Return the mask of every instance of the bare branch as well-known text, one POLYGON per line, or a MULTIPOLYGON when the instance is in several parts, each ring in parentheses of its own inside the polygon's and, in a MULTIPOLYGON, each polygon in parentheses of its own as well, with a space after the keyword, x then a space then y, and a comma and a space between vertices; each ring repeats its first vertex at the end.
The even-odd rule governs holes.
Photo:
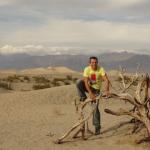
POLYGON ((148 102, 150 102, 150 98, 146 98, 148 99, 144 102, 144 105, 147 105, 148 102))
POLYGON ((123 93, 132 86, 134 82, 138 79, 138 75, 136 73, 136 76, 133 76, 132 81, 122 92, 123 93))
POLYGON ((62 137, 58 139, 55 143, 58 144, 62 143, 62 140, 68 136, 71 132, 82 124, 89 119, 92 115, 94 111, 93 109, 90 114, 85 118, 77 123, 71 128, 70 128, 68 132, 65 133, 62 137))
POLYGON ((141 97, 141 93, 142 87, 144 83, 145 79, 144 78, 140 81, 139 81, 136 92, 135 91, 135 96, 137 100, 140 104, 142 104, 141 97))
MULTIPOLYGON (((148 74, 144 75, 146 76, 140 78, 138 82, 139 82, 137 86, 134 97, 130 94, 128 93, 124 93, 118 94, 111 93, 111 97, 118 99, 127 101, 134 106, 134 110, 133 108, 132 111, 127 111, 123 109, 121 109, 117 112, 107 109, 105 109, 105 112, 114 115, 119 116, 123 115, 127 115, 132 117, 138 120, 143 123, 147 130, 148 135, 150 136, 150 116, 149 112, 150 106, 149 89, 149 87, 150 79, 148 74), (144 93, 144 100, 142 97, 144 93)), ((135 79, 133 76, 132 81, 127 87, 121 92, 125 92, 128 88, 130 88, 134 81, 138 79, 138 75, 136 73, 135 79)), ((122 76, 123 81, 124 83, 124 80, 122 76)))
POLYGON ((138 62, 135 75, 132 77, 131 83, 127 86, 125 82, 125 78, 124 74, 126 71, 126 69, 120 66, 120 76, 122 80, 124 89, 122 90, 122 94, 123 93, 132 86, 134 82, 138 79, 139 76, 138 73, 140 66, 140 65, 138 62))
POLYGON ((118 116, 127 115, 135 118, 139 120, 141 120, 139 116, 134 113, 130 111, 128 111, 121 109, 117 112, 113 111, 109 109, 108 109, 103 110, 107 113, 118 116))
MULTIPOLYGON (((82 135, 82 139, 85 139, 84 135, 85 131, 85 123, 92 115, 95 109, 96 108, 92 108, 91 112, 89 114, 86 118, 84 118, 83 111, 84 108, 88 103, 94 101, 90 98, 87 98, 82 104, 81 102, 80 114, 79 112, 80 116, 80 121, 78 122, 74 125, 73 126, 73 127, 69 129, 70 130, 66 132, 62 137, 55 141, 56 144, 61 144, 63 140, 64 139, 73 131, 78 127, 80 126, 80 128, 75 134, 73 137, 76 137, 81 131, 82 135)), ((98 105, 99 101, 99 100, 101 96, 101 93, 100 95, 96 97, 96 102, 98 105)), ((75 105, 76 107, 76 102, 75 105)))
POLYGON ((148 90, 149 86, 150 78, 149 80, 149 76, 150 75, 146 74, 145 79, 145 89, 144 98, 144 102, 146 102, 149 96, 148 90))
POLYGON ((120 76, 122 80, 123 86, 125 88, 126 88, 125 79, 123 74, 125 73, 125 67, 124 69, 121 65, 120 67, 120 76))
POLYGON ((93 100, 89 98, 85 100, 81 105, 81 109, 83 110, 85 106, 89 103, 93 101, 93 100))
POLYGON ((110 93, 110 96, 114 98, 118 98, 118 99, 126 101, 133 105, 134 105, 138 107, 140 105, 137 104, 132 96, 133 95, 131 95, 128 93, 124 93, 118 94, 110 93))

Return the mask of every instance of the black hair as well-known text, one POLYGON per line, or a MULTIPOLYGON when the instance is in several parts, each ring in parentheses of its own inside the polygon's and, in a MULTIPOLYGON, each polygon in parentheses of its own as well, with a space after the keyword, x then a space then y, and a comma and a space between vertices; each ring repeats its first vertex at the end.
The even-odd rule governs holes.
POLYGON ((93 59, 97 60, 98 63, 98 58, 94 56, 91 56, 89 59, 90 63, 92 58, 93 59))

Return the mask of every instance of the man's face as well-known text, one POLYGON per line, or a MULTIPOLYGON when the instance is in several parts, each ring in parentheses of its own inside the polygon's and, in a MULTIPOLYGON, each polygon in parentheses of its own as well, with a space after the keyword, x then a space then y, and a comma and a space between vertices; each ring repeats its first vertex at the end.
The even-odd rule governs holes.
POLYGON ((97 70, 98 62, 96 59, 91 59, 90 61, 90 65, 93 70, 97 70))

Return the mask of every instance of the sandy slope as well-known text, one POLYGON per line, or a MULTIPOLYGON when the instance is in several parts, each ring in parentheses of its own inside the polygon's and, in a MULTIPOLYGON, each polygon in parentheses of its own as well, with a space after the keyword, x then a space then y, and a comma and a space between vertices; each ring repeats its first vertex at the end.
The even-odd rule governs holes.
POLYGON ((17 74, 18 75, 37 75, 52 74, 73 74, 77 73, 77 72, 66 67, 62 67, 64 66, 60 67, 51 67, 43 68, 45 67, 35 68, 28 69, 18 70, 12 69, 0 70, 0 77, 4 77, 13 75, 17 74))
POLYGON ((38 68, 28 69, 22 70, 18 73, 21 74, 37 74, 35 75, 42 74, 49 74, 54 73, 52 74, 63 73, 76 73, 76 72, 68 68, 64 67, 49 67, 47 68, 38 68))
MULTIPOLYGON (((133 143, 131 136, 124 134, 129 132, 128 131, 131 126, 125 123, 130 119, 126 117, 117 117, 109 115, 103 112, 104 108, 108 107, 115 110, 121 107, 122 103, 114 100, 107 101, 101 99, 100 106, 102 114, 102 134, 99 136, 92 136, 88 135, 89 139, 87 141, 83 141, 79 139, 73 140, 70 138, 67 139, 67 142, 61 145, 56 145, 52 142, 63 134, 62 133, 70 128, 73 123, 77 118, 74 107, 73 100, 76 95, 76 90, 74 85, 68 85, 70 86, 65 86, 35 91, 25 92, 16 92, 0 94, 0 149, 3 150, 71 150, 91 150, 91 149, 95 150, 99 149, 112 150, 147 150, 150 148, 146 145, 142 145, 138 146, 133 143)), ((92 125, 91 127, 92 131, 93 129, 92 125)))

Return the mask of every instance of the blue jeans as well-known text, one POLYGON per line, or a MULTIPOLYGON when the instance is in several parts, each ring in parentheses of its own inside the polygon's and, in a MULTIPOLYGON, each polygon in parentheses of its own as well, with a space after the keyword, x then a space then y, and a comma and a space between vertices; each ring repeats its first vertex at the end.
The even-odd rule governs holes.
MULTIPOLYGON (((87 98, 86 93, 88 93, 87 89, 86 89, 84 81, 82 79, 78 79, 80 80, 77 80, 76 85, 77 89, 80 99, 80 101, 83 101, 87 98)), ((92 107, 95 107, 93 115, 93 126, 94 124, 95 128, 99 128, 100 129, 101 128, 100 121, 100 117, 101 119, 100 114, 100 112, 98 106, 99 105, 93 102, 92 105, 92 107)), ((96 94, 100 94, 100 90, 97 90, 93 88, 91 88, 92 92, 96 94)))

